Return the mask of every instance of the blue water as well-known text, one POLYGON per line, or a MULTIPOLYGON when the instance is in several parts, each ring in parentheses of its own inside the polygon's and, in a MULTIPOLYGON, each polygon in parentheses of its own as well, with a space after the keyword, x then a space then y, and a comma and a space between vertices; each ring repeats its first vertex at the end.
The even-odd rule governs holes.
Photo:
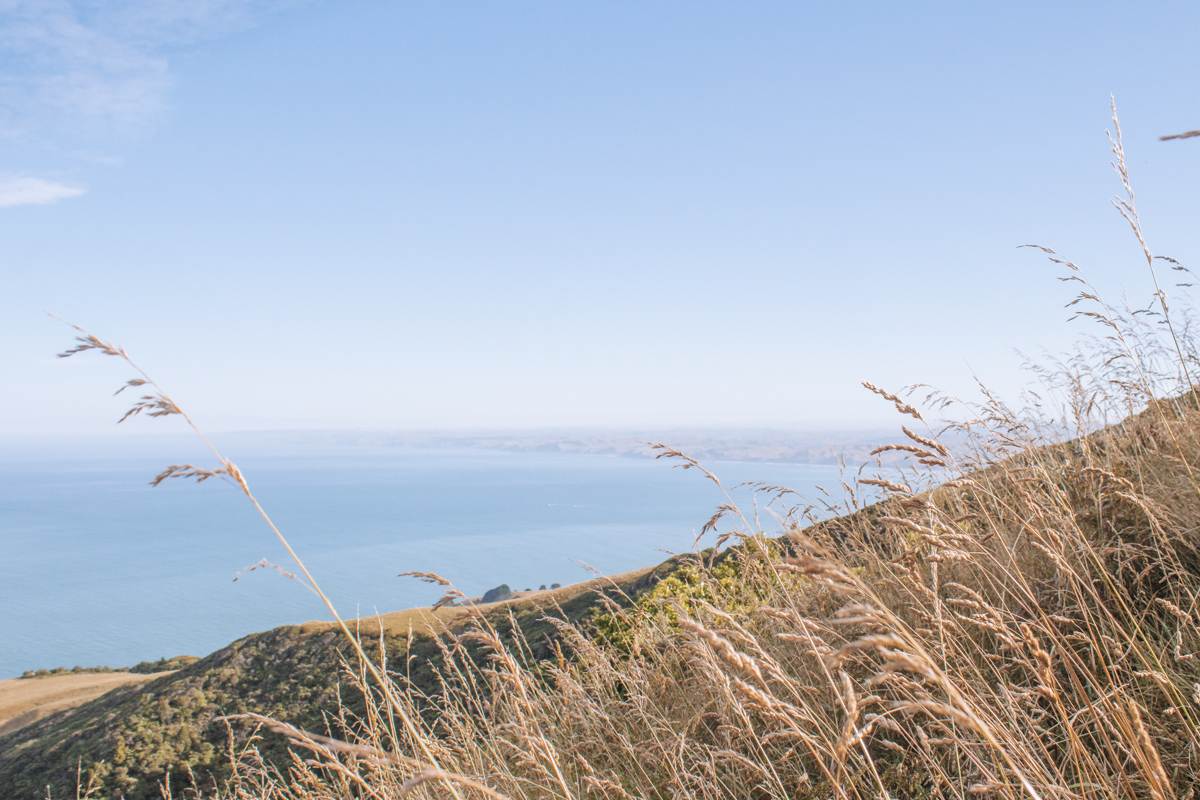
MULTIPOLYGON (((611 456, 352 447, 313 449, 277 447, 236 451, 237 460, 262 500, 343 614, 366 614, 431 603, 439 596, 438 588, 396 575, 403 570, 429 570, 444 574, 470 595, 504 582, 516 589, 587 579, 593 570, 608 574, 656 563, 668 554, 691 551, 696 531, 722 498, 699 474, 647 459, 611 456)), ((169 439, 78 443, 0 442, 0 679, 30 669, 69 665, 128 665, 142 660, 185 653, 203 655, 247 633, 326 616, 315 598, 298 584, 267 570, 232 578, 239 570, 263 558, 289 566, 286 555, 237 489, 221 481, 150 488, 146 481, 168 463, 203 458, 203 453, 169 439)), ((787 485, 815 500, 817 484, 836 494, 840 472, 833 466, 735 462, 711 464, 727 485, 752 479, 787 485)))

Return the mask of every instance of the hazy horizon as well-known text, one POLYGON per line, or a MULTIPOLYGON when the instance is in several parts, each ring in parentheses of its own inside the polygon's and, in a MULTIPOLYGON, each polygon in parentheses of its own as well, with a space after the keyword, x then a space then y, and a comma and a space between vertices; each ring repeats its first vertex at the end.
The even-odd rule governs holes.
MULTIPOLYGON (((841 435, 878 433, 896 427, 883 422, 868 425, 822 426, 756 424, 748 422, 743 424, 683 425, 628 424, 479 426, 466 424, 455 426, 401 427, 373 426, 313 427, 305 428, 271 427, 219 428, 207 432, 213 435, 313 435, 337 433, 368 434, 374 433, 427 435, 446 434, 456 435, 493 434, 551 434, 602 433, 625 434, 659 431, 669 432, 732 433, 782 432, 817 435, 841 435)), ((0 431, 0 437, 77 438, 191 438, 193 434, 180 430, 167 431, 150 427, 120 427, 114 424, 112 428, 54 431, 0 431)))
MULTIPOLYGON (((741 428, 672 428, 410 429, 336 429, 216 431, 208 436, 233 458, 271 453, 303 459, 315 453, 349 459, 386 452, 551 454, 616 456, 645 459, 657 456, 653 443, 662 442, 707 464, 715 461, 769 464, 863 464, 874 460, 870 452, 896 433, 885 428, 811 430, 745 427, 741 428)), ((190 434, 148 427, 136 434, 123 436, 106 433, 0 433, 0 454, 33 462, 57 460, 79 463, 125 455, 151 455, 164 463, 207 459, 211 453, 190 434)))

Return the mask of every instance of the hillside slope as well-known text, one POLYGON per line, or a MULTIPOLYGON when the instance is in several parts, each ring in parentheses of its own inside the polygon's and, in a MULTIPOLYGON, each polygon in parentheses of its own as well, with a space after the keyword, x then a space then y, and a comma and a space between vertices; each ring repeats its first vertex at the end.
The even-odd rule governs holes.
MULTIPOLYGON (((926 492, 864 475, 859 483, 888 489, 887 499, 803 530, 786 519, 784 539, 747 538, 715 559, 704 583, 689 583, 695 557, 675 558, 653 569, 488 606, 482 612, 500 637, 528 644, 485 643, 499 666, 483 679, 464 666, 470 647, 458 648, 437 727, 427 734, 449 767, 510 797, 562 797, 568 781, 577 796, 742 798, 962 796, 961 787, 983 787, 1005 798, 1086 796, 1079 787, 1117 787, 1091 797, 1183 797, 1200 765, 1200 722, 1193 695, 1200 671, 1200 396, 1168 400, 1083 438, 1042 447, 1019 439, 1020 421, 1002 419, 1003 429, 955 462, 962 475, 926 492), (578 644, 546 617, 593 623, 598 639, 560 660, 555 644, 578 644), (648 610, 633 629, 611 624, 613 604, 648 610), (512 662, 509 649, 537 663, 531 668, 512 662)), ((338 671, 349 645, 330 624, 309 623, 245 637, 195 664, 140 687, 126 687, 0 739, 0 796, 72 797, 78 763, 101 797, 157 798, 159 780, 193 771, 203 789, 226 774, 228 730, 216 717, 253 711, 312 731, 341 733, 336 713, 370 708, 338 671)), ((436 695, 443 652, 431 630, 467 631, 474 623, 464 609, 401 612, 361 623, 364 643, 383 640, 397 683, 436 695)), ((397 795, 414 775, 406 760, 362 760, 327 750, 323 759, 397 795)), ((280 790, 265 796, 356 797, 362 794, 337 783, 346 772, 316 769, 306 779, 333 789, 296 795, 267 768, 257 774, 280 790)), ((367 747, 375 755, 413 752, 377 714, 373 730, 386 738, 367 747)), ((266 736, 258 745, 267 763, 279 763, 286 744, 266 736)))
MULTIPOLYGON (((339 659, 350 655, 346 641, 331 623, 313 623, 283 627, 245 637, 183 669, 142 684, 121 686, 88 703, 46 717, 0 738, 0 796, 7 798, 45 798, 48 786, 54 798, 75 797, 78 765, 96 783, 96 797, 122 796, 135 800, 160 797, 159 784, 171 773, 175 782, 190 769, 204 783, 223 776, 226 765, 227 727, 213 720, 220 715, 255 712, 311 729, 325 730, 326 715, 336 710, 339 698, 353 704, 352 690, 340 684, 339 659)), ((542 656, 556 631, 542 619, 550 612, 580 622, 600 607, 604 597, 622 605, 646 591, 681 563, 677 558, 655 567, 484 607, 486 616, 500 629, 508 628, 510 616, 542 656)), ((442 626, 450 630, 461 629, 472 615, 460 608, 405 610, 360 621, 363 640, 378 640, 381 628, 391 665, 410 660, 417 684, 422 685, 440 654, 429 631, 442 626)), ((267 741, 267 755, 281 752, 282 743, 267 741)))

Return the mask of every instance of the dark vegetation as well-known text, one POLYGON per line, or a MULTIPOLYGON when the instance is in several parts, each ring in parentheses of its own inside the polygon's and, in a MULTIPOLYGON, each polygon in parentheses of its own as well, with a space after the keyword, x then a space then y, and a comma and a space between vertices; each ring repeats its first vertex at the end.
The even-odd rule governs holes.
POLYGON ((80 666, 47 668, 25 671, 18 677, 22 679, 29 679, 71 674, 96 673, 129 672, 140 674, 150 674, 176 670, 196 662, 199 658, 195 656, 182 655, 171 657, 166 657, 155 660, 140 662, 130 667, 93 666, 89 667, 80 666))

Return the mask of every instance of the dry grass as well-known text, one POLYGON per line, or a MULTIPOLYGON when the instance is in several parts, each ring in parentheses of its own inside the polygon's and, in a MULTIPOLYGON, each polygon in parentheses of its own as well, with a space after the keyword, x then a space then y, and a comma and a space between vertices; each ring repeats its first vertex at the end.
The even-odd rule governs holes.
POLYGON ((143 682, 156 678, 158 674, 139 674, 123 672, 103 672, 54 675, 32 679, 16 679, 0 680, 0 735, 9 734, 50 714, 88 702, 119 686, 143 682))
MULTIPOLYGON (((883 491, 883 501, 867 507, 853 498, 844 517, 802 528, 786 511, 773 531, 729 500, 705 529, 735 544, 700 575, 703 591, 653 597, 594 629, 560 622, 557 657, 538 661, 523 638, 504 636, 480 613, 464 631, 444 634, 438 689, 425 692, 408 680, 406 666, 371 659, 354 630, 337 619, 359 655, 345 672, 370 698, 362 714, 339 708, 328 732, 303 731, 263 717, 229 719, 245 736, 231 753, 232 778, 220 794, 229 798, 489 797, 494 798, 828 798, 931 797, 1191 799, 1200 764, 1200 416, 1190 377, 1197 365, 1194 347, 1159 283, 1159 266, 1142 232, 1114 113, 1113 155, 1125 195, 1115 202, 1138 242, 1153 284, 1152 306, 1127 313, 1105 305, 1075 264, 1041 247, 1079 292, 1070 305, 1080 319, 1099 326, 1103 334, 1064 365, 1041 372, 1048 385, 1028 411, 1016 411, 987 393, 947 430, 924 422, 947 407, 946 399, 866 386, 905 416, 896 441, 878 451, 906 459, 902 478, 862 475, 850 494, 883 491), (257 757, 255 738, 268 730, 294 744, 291 764, 267 764, 257 757), (1052 396, 1066 412, 1047 416, 1052 396)), ((257 503, 237 468, 218 453, 214 469, 179 469, 169 477, 231 478, 257 503)), ((140 399, 144 413, 183 413, 161 392, 140 399)), ((685 455, 661 445, 660 454, 719 483, 719 478, 685 455)), ((79 346, 126 358, 124 351, 84 333, 79 346)), ((321 592, 297 559, 302 576, 321 592)))
MULTIPOLYGON (((629 618, 635 641, 627 648, 612 647, 567 629, 571 657, 542 666, 531 662, 521 641, 506 641, 484 622, 450 642, 443 691, 424 698, 398 674, 392 676, 446 770, 506 797, 839 797, 995 795, 1005 797, 1186 797, 1197 769, 1197 601, 1200 591, 1195 535, 1200 519, 1195 486, 1177 460, 1200 458, 1200 415, 1183 402, 1158 404, 1140 417, 1069 446, 1025 450, 932 492, 896 495, 877 507, 821 526, 788 532, 785 547, 751 537, 735 553, 742 584, 667 615, 629 618)), ((307 755, 282 776, 248 760, 232 793, 242 797, 399 797, 428 791, 415 745, 389 724, 382 701, 359 720, 343 720, 351 735, 334 743, 290 732, 307 755)))

